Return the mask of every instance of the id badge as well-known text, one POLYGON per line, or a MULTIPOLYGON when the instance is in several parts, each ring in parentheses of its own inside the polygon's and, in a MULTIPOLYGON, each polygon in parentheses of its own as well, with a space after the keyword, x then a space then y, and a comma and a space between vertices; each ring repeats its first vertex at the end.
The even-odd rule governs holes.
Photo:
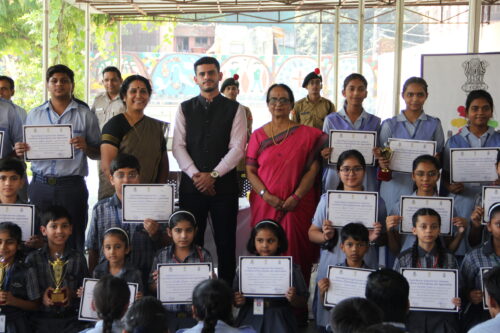
POLYGON ((6 315, 0 315, 0 333, 5 333, 6 331, 6 315))
POLYGON ((263 298, 255 298, 254 301, 253 314, 256 315, 264 315, 264 302, 263 298))

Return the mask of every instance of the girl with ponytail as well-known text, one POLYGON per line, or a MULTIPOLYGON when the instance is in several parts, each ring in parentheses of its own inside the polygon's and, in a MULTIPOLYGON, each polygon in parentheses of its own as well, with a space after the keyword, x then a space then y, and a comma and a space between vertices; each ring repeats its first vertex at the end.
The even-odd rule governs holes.
POLYGON ((194 288, 192 300, 192 308, 194 316, 199 322, 197 325, 189 329, 178 330, 177 333, 256 333, 253 329, 244 327, 240 328, 236 328, 232 327, 233 322, 232 311, 232 303, 233 293, 230 287, 223 280, 217 279, 203 281, 194 288))
POLYGON ((97 322, 94 328, 82 332, 91 333, 121 333, 124 328, 121 319, 125 314, 128 308, 130 296, 130 292, 126 281, 120 278, 115 277, 111 275, 106 275, 102 278, 101 278, 94 288, 92 306, 101 320, 97 322))
MULTIPOLYGON (((445 248, 439 238, 441 223, 441 217, 434 209, 428 208, 419 208, 412 217, 413 228, 412 233, 417 237, 412 247, 402 252, 396 260, 394 264, 394 270, 398 271, 402 268, 423 268, 434 269, 438 268, 449 269, 458 269, 458 264, 454 255, 445 248)), ((458 317, 456 313, 409 311, 407 330, 411 332, 435 333, 448 332, 459 332, 458 317)), ((454 298, 449 302, 460 308, 461 302, 460 298, 454 298)))

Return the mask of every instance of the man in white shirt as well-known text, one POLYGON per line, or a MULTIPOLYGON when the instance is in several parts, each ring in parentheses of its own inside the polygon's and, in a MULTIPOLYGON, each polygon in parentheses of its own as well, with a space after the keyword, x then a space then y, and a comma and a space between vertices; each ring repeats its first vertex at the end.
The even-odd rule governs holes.
MULTIPOLYGON (((107 66, 102 72, 103 77, 102 81, 105 91, 96 96, 91 109, 96 115, 98 119, 99 125, 101 131, 107 121, 116 115, 125 112, 125 106, 119 95, 120 88, 123 81, 120 70, 113 66, 107 66)), ((101 169, 100 162, 98 162, 99 180, 98 201, 109 196, 102 184, 109 181, 108 177, 105 176, 101 169)))
POLYGON ((203 241, 207 217, 210 211, 214 230, 214 238, 217 249, 219 276, 231 285, 235 271, 236 226, 238 209, 238 187, 236 165, 243 158, 247 135, 245 110, 240 104, 221 95, 219 89, 219 83, 222 78, 218 61, 211 57, 203 57, 194 63, 195 75, 194 79, 200 89, 200 95, 181 103, 176 116, 173 143, 173 154, 183 172, 179 190, 179 200, 180 208, 192 212, 198 224, 198 229, 195 241, 198 245, 203 245, 203 241))

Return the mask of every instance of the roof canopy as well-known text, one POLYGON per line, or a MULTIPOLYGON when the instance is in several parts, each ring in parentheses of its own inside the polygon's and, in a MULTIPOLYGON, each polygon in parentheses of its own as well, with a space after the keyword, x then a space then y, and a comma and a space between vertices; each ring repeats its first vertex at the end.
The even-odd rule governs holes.
MULTIPOLYGON (((88 3, 96 11, 114 16, 116 19, 136 17, 155 19, 155 17, 165 19, 183 17, 191 21, 208 21, 215 16, 237 16, 229 21, 239 21, 238 16, 262 12, 280 12, 315 11, 332 10, 340 7, 345 9, 358 7, 360 1, 355 0, 240 0, 76 0, 76 3, 84 4, 88 3)), ((405 0, 405 6, 427 6, 468 5, 470 1, 464 0, 405 0)), ((395 6, 396 0, 364 0, 365 8, 395 6)), ((500 0, 483 0, 482 4, 493 4, 500 0)), ((279 16, 275 19, 270 19, 269 22, 283 22, 279 16)))

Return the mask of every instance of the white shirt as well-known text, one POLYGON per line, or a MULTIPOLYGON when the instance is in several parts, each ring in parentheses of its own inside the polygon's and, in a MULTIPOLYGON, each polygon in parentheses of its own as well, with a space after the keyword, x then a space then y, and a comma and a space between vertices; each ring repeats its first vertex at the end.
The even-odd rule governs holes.
MULTIPOLYGON (((244 107, 240 104, 234 117, 230 135, 230 141, 228 145, 229 150, 214 169, 219 173, 219 176, 223 176, 236 167, 245 154, 245 147, 247 139, 247 124, 246 115, 244 107)), ((176 115, 172 149, 173 154, 177 161, 181 170, 187 174, 191 178, 199 171, 187 150, 186 145, 186 123, 183 111, 180 104, 176 115)))

